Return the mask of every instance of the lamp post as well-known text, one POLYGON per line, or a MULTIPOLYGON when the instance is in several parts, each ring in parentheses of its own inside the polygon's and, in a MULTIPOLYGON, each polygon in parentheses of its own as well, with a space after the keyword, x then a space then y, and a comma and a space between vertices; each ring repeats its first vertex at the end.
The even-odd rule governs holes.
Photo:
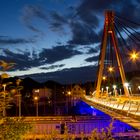
POLYGON ((34 100, 36 105, 36 115, 38 118, 38 103, 39 97, 38 96, 34 96, 34 100))
POLYGON ((21 117, 21 95, 18 90, 19 102, 19 117, 21 117))
POLYGON ((103 93, 104 89, 105 88, 101 88, 101 93, 103 93))
POLYGON ((124 86, 128 89, 127 90, 129 94, 129 88, 128 90, 129 85, 130 84, 126 82, 125 84, 124 82, 124 86))
POLYGON ((4 104, 3 113, 3 117, 7 116, 6 115, 6 101, 5 100, 6 96, 5 98, 6 90, 5 92, 6 86, 6 84, 1 85, 3 86, 4 92, 3 91, 4 95, 4 104))
POLYGON ((6 115, 6 104, 7 106, 6 97, 7 91, 6 90, 6 86, 11 84, 11 82, 6 83, 2 84, 3 90, 2 94, 3 92, 3 100, 4 98, 3 105, 3 117, 7 116, 6 115))
POLYGON ((114 85, 113 84, 113 89, 115 97, 117 96, 116 87, 118 86, 114 85))
POLYGON ((109 87, 107 85, 106 89, 107 93, 107 97, 108 95, 109 87))
POLYGON ((67 109, 69 113, 69 107, 71 107, 71 91, 68 91, 67 93, 68 101, 68 105, 67 103, 68 107, 67 105, 68 109, 67 109))
POLYGON ((21 80, 22 79, 17 79, 16 82, 16 86, 17 84, 16 88, 18 99, 18 104, 19 108, 18 109, 19 117, 21 117, 21 96, 22 96, 20 92, 23 88, 23 86, 20 86, 21 80))
POLYGON ((122 91, 120 87, 119 92, 120 90, 120 95, 122 95, 122 91))

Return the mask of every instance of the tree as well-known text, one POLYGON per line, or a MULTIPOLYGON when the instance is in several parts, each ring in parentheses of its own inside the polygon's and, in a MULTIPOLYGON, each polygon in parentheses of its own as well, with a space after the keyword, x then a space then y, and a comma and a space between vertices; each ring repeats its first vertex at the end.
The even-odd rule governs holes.
POLYGON ((6 109, 10 107, 10 102, 12 101, 12 97, 13 97, 11 93, 10 95, 10 91, 7 90, 7 86, 12 83, 6 82, 8 83, 3 83, 3 81, 1 81, 0 86, 0 140, 21 140, 23 135, 32 128, 31 127, 28 123, 26 123, 24 118, 22 117, 7 117, 6 114, 6 109))
POLYGON ((19 118, 21 117, 16 118, 6 117, 5 118, 1 118, 0 121, 0 139, 3 140, 21 140, 23 135, 28 132, 31 128, 31 126, 25 122, 24 118, 19 118))

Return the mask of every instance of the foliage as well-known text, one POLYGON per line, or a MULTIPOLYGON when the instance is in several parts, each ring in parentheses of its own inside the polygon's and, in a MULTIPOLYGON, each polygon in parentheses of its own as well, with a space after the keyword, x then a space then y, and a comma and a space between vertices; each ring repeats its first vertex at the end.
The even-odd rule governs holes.
MULTIPOLYGON (((112 121, 109 126, 110 127, 106 127, 105 129, 103 128, 100 133, 97 129, 95 129, 93 130, 90 135, 86 136, 88 135, 85 135, 82 131, 79 136, 81 139, 82 140, 115 140, 112 135, 113 125, 113 121, 112 121)), ((46 134, 44 134, 44 140, 51 140, 56 138, 60 138, 60 137, 64 140, 75 140, 77 136, 77 134, 69 134, 68 129, 68 128, 69 127, 65 126, 65 130, 64 134, 59 134, 59 132, 55 131, 53 131, 49 136, 48 134, 48 138, 46 134)))
MULTIPOLYGON (((14 97, 10 93, 6 88, 6 86, 9 84, 5 83, 2 86, 2 82, 0 85, 0 140, 21 140, 23 135, 32 128, 31 127, 31 126, 24 121, 26 120, 22 117, 15 118, 11 117, 6 117, 6 109, 10 107, 10 105, 9 105, 13 99, 12 97, 14 97)), ((17 86, 19 86, 18 84, 17 86)))
POLYGON ((31 126, 24 121, 24 118, 16 118, 4 117, 6 118, 1 118, 0 121, 1 119, 0 128, 0 138, 3 140, 19 140, 23 138, 21 137, 31 129, 31 126))

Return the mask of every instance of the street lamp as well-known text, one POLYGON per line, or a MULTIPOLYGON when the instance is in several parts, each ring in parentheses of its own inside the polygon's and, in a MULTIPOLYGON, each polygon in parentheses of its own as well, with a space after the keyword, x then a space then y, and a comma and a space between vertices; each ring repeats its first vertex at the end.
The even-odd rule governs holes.
POLYGON ((6 104, 5 97, 6 99, 5 93, 6 95, 6 89, 5 91, 6 87, 6 84, 1 85, 3 86, 4 99, 3 114, 3 118, 4 117, 6 116, 6 104))
POLYGON ((104 89, 105 88, 101 88, 101 93, 103 93, 104 89))
POLYGON ((118 86, 114 85, 113 84, 114 95, 116 96, 117 95, 116 91, 116 87, 118 86))
POLYGON ((68 95, 71 95, 71 93, 72 92, 68 91, 68 95))
POLYGON ((38 118, 38 103, 39 97, 38 96, 34 96, 34 100, 36 105, 36 115, 38 118))
POLYGON ((114 70, 114 69, 111 65, 108 69, 108 70, 111 74, 114 70))
POLYGON ((68 91, 67 94, 67 110, 69 113, 69 107, 71 107, 71 91, 68 91))
POLYGON ((18 98, 18 102, 19 110, 18 108, 19 112, 18 110, 19 114, 19 117, 21 117, 21 104, 22 98, 21 100, 22 96, 20 92, 23 88, 23 86, 20 86, 20 84, 22 80, 21 79, 17 79, 16 82, 16 90, 18 98))
POLYGON ((3 93, 2 91, 4 100, 3 105, 3 115, 5 118, 6 114, 6 104, 7 106, 6 99, 6 94, 7 94, 6 90, 6 86, 12 83, 10 82, 2 84, 3 89, 3 93))
POLYGON ((122 91, 120 87, 119 92, 120 90, 120 95, 122 95, 122 91))
POLYGON ((106 87, 107 95, 108 95, 109 86, 108 88, 108 86, 106 87))
POLYGON ((128 90, 129 83, 124 83, 124 85, 128 90))
POLYGON ((127 83, 124 83, 125 88, 126 87, 128 93, 129 95, 129 90, 128 86, 129 88, 129 83, 125 82, 127 83))
POLYGON ((106 76, 104 76, 101 78, 105 81, 107 79, 106 76))
POLYGON ((136 61, 138 59, 139 55, 139 53, 135 51, 134 50, 131 54, 130 52, 130 58, 132 61, 136 61))

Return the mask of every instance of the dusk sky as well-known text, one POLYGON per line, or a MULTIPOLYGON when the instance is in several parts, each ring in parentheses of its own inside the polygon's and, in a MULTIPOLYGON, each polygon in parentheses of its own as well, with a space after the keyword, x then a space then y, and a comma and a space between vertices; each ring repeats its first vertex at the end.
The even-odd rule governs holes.
MULTIPOLYGON (((0 59, 9 62, 16 63, 14 67, 10 69, 7 73, 12 76, 19 76, 43 73, 42 80, 36 76, 33 78, 40 81, 47 80, 55 80, 62 83, 73 82, 87 81, 94 80, 96 75, 96 71, 99 52, 102 35, 103 26, 104 18, 104 13, 106 9, 110 9, 115 11, 115 12, 123 17, 125 17, 140 23, 140 0, 72 0, 0 0, 0 59)), ((3 72, 1 69, 1 73, 3 72)))

